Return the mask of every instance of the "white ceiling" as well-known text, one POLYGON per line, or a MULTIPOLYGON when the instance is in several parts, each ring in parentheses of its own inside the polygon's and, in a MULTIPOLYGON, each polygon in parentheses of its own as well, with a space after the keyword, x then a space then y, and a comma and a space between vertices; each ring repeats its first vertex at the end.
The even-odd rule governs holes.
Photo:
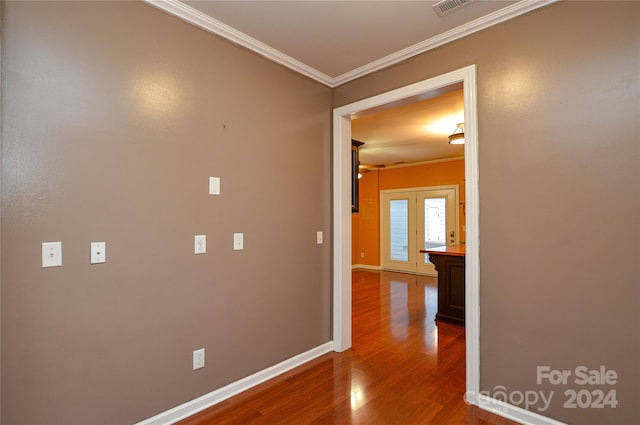
POLYGON ((142 0, 156 7, 204 29, 217 34, 329 86, 333 87, 401 61, 451 41, 551 3, 558 0, 475 0, 443 17, 439 17, 431 7, 438 1, 420 0, 321 0, 274 1, 270 0, 245 1, 191 0, 142 0))
POLYGON ((344 74, 478 18, 515 3, 515 1, 485 1, 472 3, 456 12, 441 18, 430 8, 436 1, 217 1, 185 0, 184 3, 224 23, 333 78, 344 74))
POLYGON ((360 164, 392 166, 402 164, 464 157, 464 149, 463 145, 452 145, 448 143, 448 137, 456 128, 456 124, 464 122, 464 104, 462 88, 458 84, 452 92, 440 93, 434 97, 401 105, 355 118, 352 122, 352 138, 365 144, 360 147, 360 164))
MULTIPOLYGON (((217 34, 330 87, 334 87, 401 61, 472 33, 557 1, 553 0, 475 0, 442 18, 431 8, 438 1, 366 0, 319 1, 311 0, 283 1, 260 0, 256 1, 181 0, 142 0, 156 7, 208 31, 217 34)), ((460 147, 450 147, 446 142, 446 135, 452 133, 462 112, 461 91, 457 100, 449 93, 447 100, 436 98, 401 106, 402 113, 384 111, 354 120, 353 137, 366 143, 361 153, 361 161, 368 164, 410 162, 453 157, 463 155, 460 147), (452 113, 454 103, 458 109, 452 113)))

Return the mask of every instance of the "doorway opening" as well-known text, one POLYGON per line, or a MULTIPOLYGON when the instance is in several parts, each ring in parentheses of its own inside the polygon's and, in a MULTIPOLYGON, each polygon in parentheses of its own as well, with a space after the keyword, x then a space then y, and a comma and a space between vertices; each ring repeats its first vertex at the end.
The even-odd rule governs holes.
POLYGON ((475 66, 473 65, 334 109, 333 118, 334 123, 333 144, 333 200, 334 204, 333 253, 334 274, 333 279, 333 338, 334 350, 340 352, 351 348, 351 302, 352 298, 351 271, 351 118, 358 113, 413 98, 419 98, 451 85, 462 83, 464 99, 465 146, 466 234, 466 253, 465 288, 466 296, 465 307, 466 337, 466 398, 469 403, 478 404, 476 396, 479 390, 479 277, 478 186, 477 123, 476 87, 475 66))

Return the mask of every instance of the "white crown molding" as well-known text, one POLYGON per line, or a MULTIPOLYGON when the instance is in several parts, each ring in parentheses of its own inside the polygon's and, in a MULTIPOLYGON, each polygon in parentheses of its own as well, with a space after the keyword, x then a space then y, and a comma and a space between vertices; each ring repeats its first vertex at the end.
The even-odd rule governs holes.
POLYGON ((270 60, 317 81, 332 88, 379 70, 390 66, 412 57, 494 25, 509 20, 526 13, 559 1, 560 0, 524 0, 441 34, 389 55, 336 77, 329 76, 215 19, 177 0, 141 0, 144 2, 192 24, 251 50, 270 60))
POLYGON ((185 4, 178 0, 141 0, 144 2, 205 30, 218 35, 236 44, 240 45, 261 55, 270 60, 286 67, 328 86, 333 87, 333 78, 287 55, 203 13, 185 4))
POLYGON ((466 158, 463 156, 454 157, 439 159, 423 161, 407 163, 391 165, 379 169, 379 171, 382 171, 390 169, 398 168, 402 168, 416 166, 427 165, 439 163, 449 162, 463 160, 466 158))
POLYGON ((332 88, 376 71, 390 66, 412 57, 479 31, 500 23, 514 18, 526 13, 559 1, 560 0, 523 0, 519 2, 485 16, 477 19, 411 46, 348 72, 332 79, 332 88))

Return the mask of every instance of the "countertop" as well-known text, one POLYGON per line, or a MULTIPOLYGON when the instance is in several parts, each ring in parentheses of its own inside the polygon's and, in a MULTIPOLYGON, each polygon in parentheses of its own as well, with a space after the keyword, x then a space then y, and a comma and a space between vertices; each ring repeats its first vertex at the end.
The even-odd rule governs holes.
POLYGON ((459 244, 461 245, 448 246, 444 246, 436 248, 425 250, 420 250, 420 253, 435 254, 447 255, 454 256, 465 256, 466 253, 465 244, 459 244))

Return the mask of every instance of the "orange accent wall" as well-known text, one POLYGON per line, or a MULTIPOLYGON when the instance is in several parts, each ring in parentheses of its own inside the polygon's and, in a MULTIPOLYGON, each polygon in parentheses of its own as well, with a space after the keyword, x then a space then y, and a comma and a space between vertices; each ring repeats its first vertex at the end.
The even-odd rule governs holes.
POLYGON ((360 180, 359 197, 359 212, 352 215, 352 264, 358 264, 376 266, 380 264, 379 243, 379 179, 381 172, 376 170, 364 174, 360 180))
MULTIPOLYGON (((460 225, 463 226, 465 222, 465 214, 464 159, 451 161, 379 170, 364 174, 360 181, 359 213, 352 214, 352 264, 375 266, 380 266, 380 190, 397 189, 458 184, 460 199, 460 225)), ((461 227, 460 240, 465 241, 466 236, 461 227)))

